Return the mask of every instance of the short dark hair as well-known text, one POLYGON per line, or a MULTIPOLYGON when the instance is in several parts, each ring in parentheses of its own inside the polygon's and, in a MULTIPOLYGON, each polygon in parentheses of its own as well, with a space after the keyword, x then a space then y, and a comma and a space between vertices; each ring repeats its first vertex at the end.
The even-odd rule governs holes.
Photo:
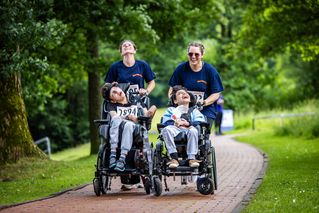
POLYGON ((186 90, 184 91, 188 92, 187 88, 184 87, 180 85, 175 85, 177 86, 173 86, 172 91, 172 97, 171 95, 172 99, 172 100, 176 100, 176 93, 180 90, 186 90))
POLYGON ((110 100, 110 92, 112 88, 112 87, 117 86, 117 83, 115 82, 111 83, 106 83, 102 86, 101 91, 101 93, 104 99, 106 100, 110 100))

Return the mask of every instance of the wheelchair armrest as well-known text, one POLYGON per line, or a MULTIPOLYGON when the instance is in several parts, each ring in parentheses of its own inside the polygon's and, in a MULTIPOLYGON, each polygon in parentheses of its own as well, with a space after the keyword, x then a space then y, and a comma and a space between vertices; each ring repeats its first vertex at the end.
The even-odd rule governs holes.
POLYGON ((159 133, 160 133, 163 128, 165 128, 165 125, 161 123, 157 123, 157 129, 159 133))
POLYGON ((104 119, 100 119, 98 120, 94 120, 94 123, 99 126, 102 125, 111 123, 110 122, 110 120, 104 119))

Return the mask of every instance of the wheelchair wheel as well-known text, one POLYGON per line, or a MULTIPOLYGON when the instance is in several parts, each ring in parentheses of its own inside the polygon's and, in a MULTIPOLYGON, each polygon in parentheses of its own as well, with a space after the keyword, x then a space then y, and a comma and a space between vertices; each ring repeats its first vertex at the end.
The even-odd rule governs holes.
POLYGON ((101 195, 101 191, 100 184, 98 180, 99 179, 94 178, 93 181, 93 185, 94 191, 96 195, 96 196, 100 196, 101 195))
POLYGON ((215 150, 213 146, 212 148, 212 167, 213 165, 212 170, 212 177, 214 184, 214 190, 217 190, 217 174, 216 159, 215 150))
POLYGON ((154 179, 154 195, 156 196, 160 196, 162 192, 162 184, 160 178, 156 177, 154 179))
MULTIPOLYGON (((104 194, 106 194, 108 185, 109 177, 105 175, 101 174, 101 172, 99 172, 99 176, 97 177, 99 184, 101 193, 104 194)), ((101 160, 101 157, 98 157, 97 162, 97 170, 100 171, 104 168, 105 165, 104 165, 106 152, 104 150, 104 152, 101 160)))
POLYGON ((213 194, 214 192, 214 184, 212 180, 213 179, 207 178, 209 177, 205 177, 203 178, 199 178, 197 181, 197 188, 200 193, 204 195, 206 195, 213 194))
POLYGON ((149 178, 147 177, 146 176, 144 183, 144 189, 146 193, 146 194, 150 194, 151 188, 151 183, 149 178))

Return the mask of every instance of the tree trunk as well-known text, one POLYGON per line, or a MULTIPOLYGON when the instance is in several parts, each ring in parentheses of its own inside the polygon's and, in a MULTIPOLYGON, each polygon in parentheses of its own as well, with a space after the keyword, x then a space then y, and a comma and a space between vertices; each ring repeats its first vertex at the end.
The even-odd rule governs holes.
POLYGON ((91 58, 91 67, 89 68, 88 77, 88 82, 89 114, 90 131, 91 147, 90 154, 95 154, 98 152, 99 144, 99 137, 97 129, 97 127, 94 123, 94 120, 100 118, 100 104, 101 106, 100 97, 100 93, 99 89, 100 85, 100 76, 98 70, 98 64, 93 62, 98 61, 99 53, 98 39, 95 33, 91 29, 88 33, 89 49, 89 54, 91 58))
POLYGON ((46 156, 34 143, 28 127, 26 112, 24 102, 22 96, 21 81, 19 73, 12 73, 14 74, 1 75, 0 78, 0 164, 13 163, 24 157, 37 157, 46 158, 46 156))

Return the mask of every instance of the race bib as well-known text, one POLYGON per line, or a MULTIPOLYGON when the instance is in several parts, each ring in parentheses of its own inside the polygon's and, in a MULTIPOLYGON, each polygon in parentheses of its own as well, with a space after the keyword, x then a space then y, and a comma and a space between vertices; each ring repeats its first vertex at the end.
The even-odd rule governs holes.
POLYGON ((137 106, 133 105, 135 106, 125 107, 123 107, 117 106, 117 115, 123 117, 125 117, 131 114, 135 116, 137 116, 138 110, 137 106))
POLYGON ((136 92, 140 91, 139 90, 139 85, 137 84, 133 85, 130 85, 127 91, 127 95, 129 95, 129 93, 136 92))
POLYGON ((188 91, 195 96, 196 102, 203 103, 204 99, 204 92, 198 91, 188 91))

